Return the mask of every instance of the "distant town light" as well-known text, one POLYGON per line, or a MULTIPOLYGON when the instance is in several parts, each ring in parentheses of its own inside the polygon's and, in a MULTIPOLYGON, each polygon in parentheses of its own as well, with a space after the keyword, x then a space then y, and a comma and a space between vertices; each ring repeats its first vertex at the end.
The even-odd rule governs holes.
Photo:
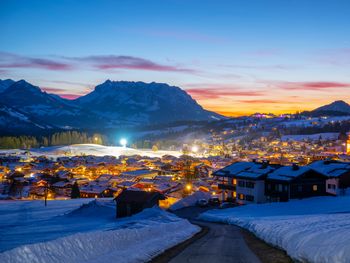
POLYGON ((197 153, 199 149, 198 150, 198 146, 195 145, 191 147, 193 148, 191 149, 193 153, 197 153))
POLYGON ((123 145, 121 146, 126 147, 127 143, 127 140, 124 138, 123 137, 120 141, 120 145, 123 145))

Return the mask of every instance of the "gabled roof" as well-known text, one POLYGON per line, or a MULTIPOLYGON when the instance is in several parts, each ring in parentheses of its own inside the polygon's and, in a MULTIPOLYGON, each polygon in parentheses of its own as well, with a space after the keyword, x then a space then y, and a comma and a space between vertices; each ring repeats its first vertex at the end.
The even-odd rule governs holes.
POLYGON ((293 180, 306 173, 313 170, 310 167, 306 166, 301 166, 296 168, 292 166, 284 166, 273 171, 272 173, 268 174, 267 179, 276 180, 289 181, 293 180))
POLYGON ((266 175, 276 169, 272 166, 267 163, 245 162, 236 162, 217 171, 212 174, 215 176, 227 177, 236 178, 243 178, 256 180, 266 175))
POLYGON ((309 165, 311 168, 328 177, 338 177, 346 173, 350 173, 350 163, 348 162, 328 161, 316 161, 309 165))

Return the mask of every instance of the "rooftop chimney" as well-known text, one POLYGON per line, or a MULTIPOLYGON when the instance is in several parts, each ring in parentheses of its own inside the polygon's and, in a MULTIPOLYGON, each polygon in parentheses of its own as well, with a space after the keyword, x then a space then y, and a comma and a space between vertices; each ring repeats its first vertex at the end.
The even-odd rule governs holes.
POLYGON ((292 169, 294 171, 299 170, 299 168, 298 164, 294 163, 293 162, 292 169))

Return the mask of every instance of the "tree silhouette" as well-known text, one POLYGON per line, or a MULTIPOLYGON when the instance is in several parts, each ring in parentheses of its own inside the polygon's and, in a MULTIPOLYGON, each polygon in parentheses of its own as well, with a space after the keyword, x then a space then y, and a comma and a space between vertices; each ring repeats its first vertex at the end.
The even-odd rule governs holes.
POLYGON ((72 187, 71 195, 71 199, 81 198, 80 197, 80 192, 79 187, 77 183, 78 182, 75 182, 72 187))

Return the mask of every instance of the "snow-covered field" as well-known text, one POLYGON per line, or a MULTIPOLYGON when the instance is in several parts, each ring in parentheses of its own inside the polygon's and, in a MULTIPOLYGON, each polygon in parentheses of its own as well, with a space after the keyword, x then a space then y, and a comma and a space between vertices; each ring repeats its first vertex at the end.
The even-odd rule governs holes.
MULTIPOLYGON (((88 155, 103 156, 107 155, 119 157, 121 155, 131 156, 132 155, 138 155, 152 157, 161 157, 165 155, 180 156, 182 153, 178 151, 165 151, 161 150, 156 152, 149 149, 136 149, 124 147, 110 146, 106 146, 94 144, 76 144, 68 146, 56 146, 50 147, 34 148, 30 150, 32 156, 39 156, 44 155, 52 158, 56 158, 61 156, 70 155, 88 155)), ((0 153, 15 154, 19 154, 25 151, 17 149, 13 149, 11 150, 0 150, 0 153)))
POLYGON ((189 238, 199 231, 198 227, 191 224, 186 220, 177 217, 158 208, 147 209, 142 212, 131 217, 115 220, 115 209, 113 201, 109 199, 97 200, 78 199, 76 200, 57 200, 49 201, 47 208, 42 201, 0 201, 0 262, 109 262, 112 257, 114 262, 145 262, 167 249, 189 238))
POLYGON ((350 262, 350 196, 344 196, 340 197, 320 197, 301 200, 296 200, 285 203, 274 203, 254 205, 249 205, 233 208, 221 210, 211 210, 200 215, 200 218, 204 220, 238 225, 249 230, 262 239, 271 244, 286 250, 291 257, 302 262, 325 262, 329 263, 344 262, 350 262))

